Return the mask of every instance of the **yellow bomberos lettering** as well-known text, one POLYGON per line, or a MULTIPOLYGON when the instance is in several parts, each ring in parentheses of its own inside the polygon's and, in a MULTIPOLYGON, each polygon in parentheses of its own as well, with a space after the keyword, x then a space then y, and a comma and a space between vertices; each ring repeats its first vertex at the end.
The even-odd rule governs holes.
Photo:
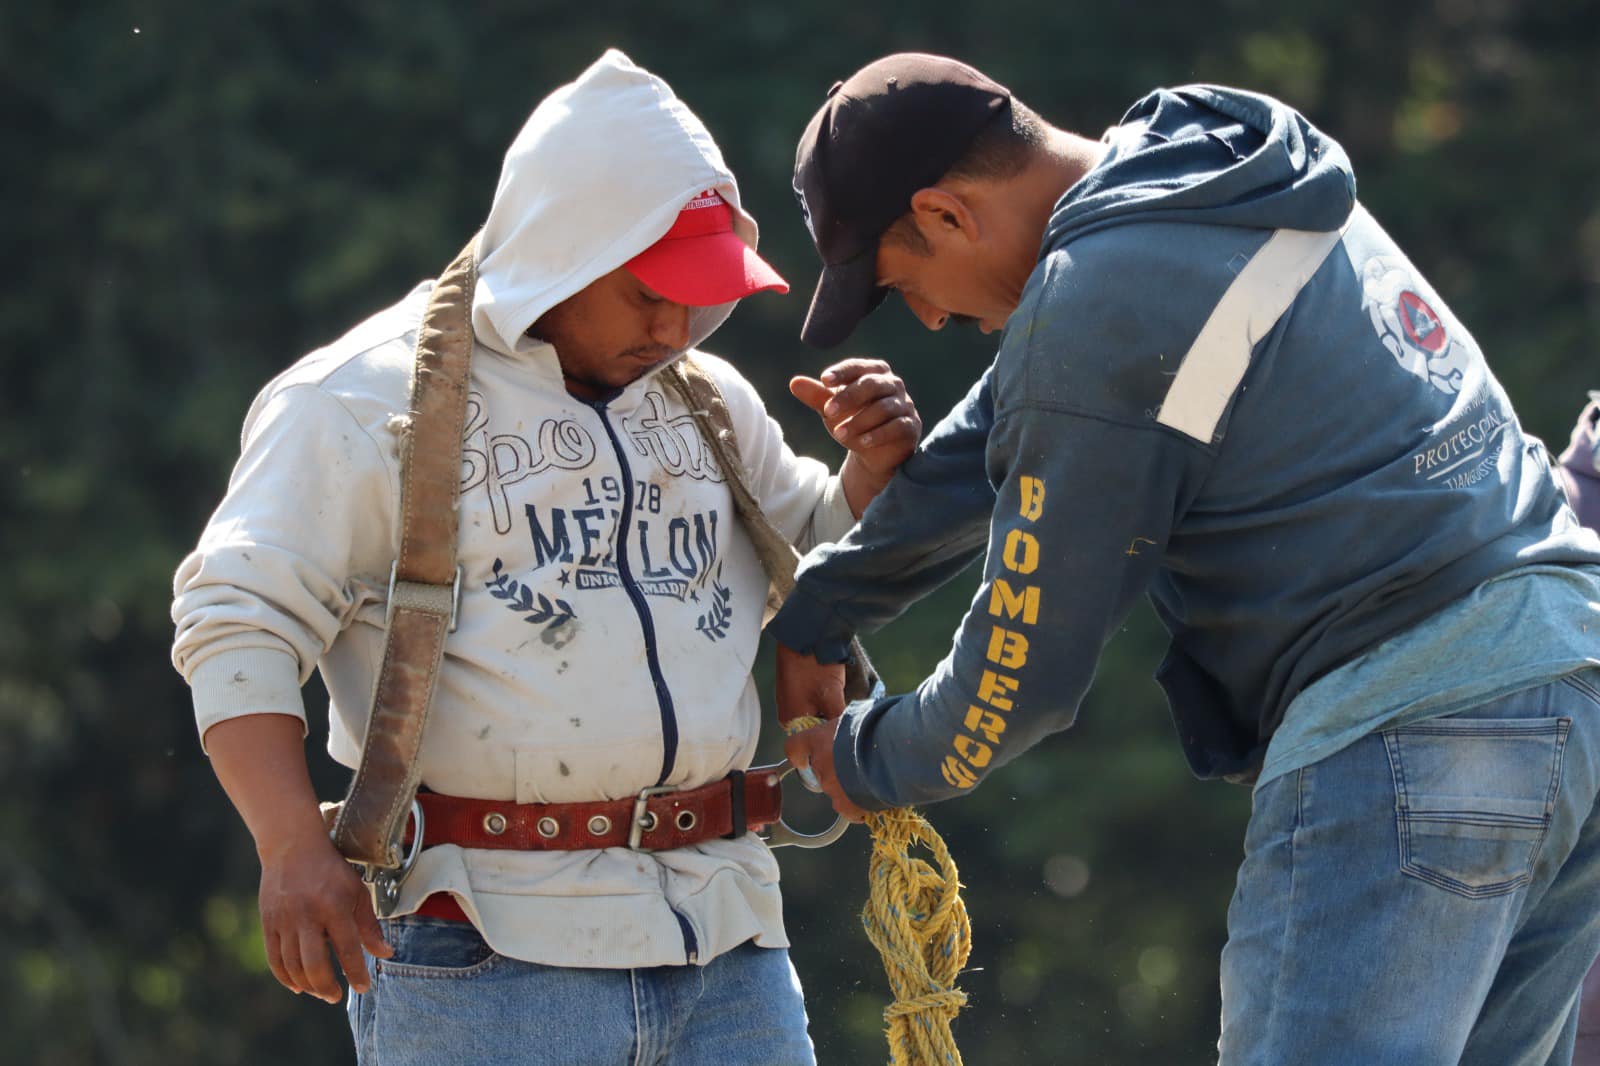
POLYGON ((978 695, 980 699, 1000 710, 1011 710, 1013 705, 1008 695, 1017 691, 1019 684, 1018 679, 998 674, 990 670, 985 670, 980 680, 978 695))
POLYGON ((1036 624, 1039 610, 1040 590, 1034 586, 1024 586, 1020 592, 1014 591, 1004 579, 996 578, 993 582, 988 610, 992 616, 1016 619, 1020 616, 1022 621, 1028 624, 1036 624))
POLYGON ((1002 557, 1003 563, 1008 569, 1021 574, 1032 574, 1037 568, 1040 554, 1038 541, 1034 536, 1021 530, 1013 529, 1007 534, 1002 557))
POLYGON ((986 654, 987 660, 1009 669, 1017 669, 1026 664, 1029 645, 1027 638, 1021 633, 996 625, 992 630, 986 654))
MULTIPOLYGON (((978 699, 989 707, 973 703, 966 706, 965 731, 954 736, 955 755, 945 755, 938 772, 950 786, 966 790, 978 783, 978 771, 990 764, 1007 726, 1001 711, 1010 711, 1021 682, 1015 677, 986 669, 978 681, 978 699)), ((995 578, 989 589, 989 615, 1032 626, 1038 623, 1039 588, 1030 583, 1015 588, 1004 578, 995 578)), ((990 632, 986 658, 1001 669, 1015 671, 1026 665, 1029 642, 1025 634, 997 625, 990 632)), ((1038 569, 1041 551, 1037 536, 1022 530, 1009 530, 999 558, 1011 572, 1026 576, 1038 569)), ((1032 523, 1045 513, 1045 481, 1036 477, 1022 477, 1017 484, 1022 497, 1021 515, 1032 523)))
MULTIPOLYGON (((953 736, 954 754, 946 754, 939 768, 944 781, 956 789, 971 789, 977 782, 980 769, 991 765, 1008 725, 1002 713, 1014 709, 1013 696, 1020 690, 1020 679, 986 668, 978 683, 978 703, 969 704, 962 723, 966 731, 953 736)), ((993 579, 987 611, 993 617, 1029 625, 1038 623, 1042 589, 1028 584, 1015 588, 1004 578, 993 579)), ((992 629, 987 643, 986 660, 1003 670, 1016 671, 1027 664, 1030 640, 1022 633, 997 623, 992 629)), ((1013 574, 1029 575, 1037 571, 1043 550, 1036 536, 1021 529, 1008 530, 1001 551, 1002 564, 1013 574)), ((1044 480, 1024 475, 1019 479, 1020 515, 1031 522, 1041 518, 1045 496, 1044 480)))
POLYGON ((947 783, 956 788, 967 789, 973 787, 977 781, 977 775, 954 755, 947 755, 943 761, 941 768, 941 775, 947 783))
POLYGON ((1031 521, 1037 520, 1042 514, 1045 492, 1045 485, 1042 479, 1029 476, 1020 477, 1019 488, 1021 497, 1020 510, 1021 516, 1031 521))
POLYGON ((964 720, 965 727, 971 732, 981 735, 992 744, 999 744, 1000 736, 1006 729, 1005 720, 999 715, 975 705, 970 705, 964 720))
POLYGON ((972 767, 981 768, 988 764, 992 756, 992 749, 986 744, 972 737, 963 734, 959 734, 955 737, 954 746, 958 754, 968 762, 972 767))

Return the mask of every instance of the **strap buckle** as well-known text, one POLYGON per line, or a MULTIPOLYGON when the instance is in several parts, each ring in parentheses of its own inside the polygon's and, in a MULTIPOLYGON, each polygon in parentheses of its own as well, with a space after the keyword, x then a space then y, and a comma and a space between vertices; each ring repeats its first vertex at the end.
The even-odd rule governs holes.
MULTIPOLYGON (((397 605, 396 598, 397 589, 405 594, 407 607, 445 615, 444 586, 398 580, 399 558, 392 563, 389 580, 385 616, 385 629, 389 628, 397 605)), ((455 570, 455 576, 448 594, 448 621, 447 632, 456 632, 463 574, 463 566, 458 564, 455 570)))

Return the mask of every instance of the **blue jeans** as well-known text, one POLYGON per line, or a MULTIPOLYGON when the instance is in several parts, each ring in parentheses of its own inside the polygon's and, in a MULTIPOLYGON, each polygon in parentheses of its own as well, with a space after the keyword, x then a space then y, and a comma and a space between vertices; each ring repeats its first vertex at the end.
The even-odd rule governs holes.
POLYGON ((1222 957, 1221 1066, 1456 1066, 1564 1066, 1572 1056, 1579 984, 1600 949, 1600 672, 1590 670, 1447 716, 1373 734, 1324 760, 1274 780, 1256 791, 1222 957))
POLYGON ((360 1066, 706 1066, 753 1062, 778 1066, 815 1066, 799 982, 785 951, 744 944, 705 965, 612 970, 551 967, 519 961, 495 953, 469 923, 429 917, 408 916, 384 921, 384 934, 396 951, 389 960, 367 959, 375 978, 368 994, 350 994, 347 1006, 360 1066))

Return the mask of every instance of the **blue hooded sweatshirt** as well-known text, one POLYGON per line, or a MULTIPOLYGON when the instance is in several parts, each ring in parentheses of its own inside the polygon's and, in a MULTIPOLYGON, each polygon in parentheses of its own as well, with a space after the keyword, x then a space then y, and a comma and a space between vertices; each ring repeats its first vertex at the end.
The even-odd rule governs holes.
POLYGON ((948 655, 914 693, 853 707, 835 742, 836 771, 848 794, 867 809, 927 802, 959 793, 1074 718, 1103 646, 1146 592, 1172 639, 1159 671, 1188 761, 1199 777, 1250 776, 1291 700, 1311 683, 1386 637, 1416 625, 1488 579, 1523 566, 1600 563, 1596 540, 1573 523, 1542 443, 1525 435, 1472 337, 1355 198, 1355 179, 1343 149, 1283 103, 1248 92, 1197 86, 1152 92, 1109 133, 1107 156, 1057 202, 1035 267, 991 367, 925 441, 847 539, 811 553, 772 631, 784 645, 838 662, 850 634, 879 628, 987 550, 982 584, 948 655))

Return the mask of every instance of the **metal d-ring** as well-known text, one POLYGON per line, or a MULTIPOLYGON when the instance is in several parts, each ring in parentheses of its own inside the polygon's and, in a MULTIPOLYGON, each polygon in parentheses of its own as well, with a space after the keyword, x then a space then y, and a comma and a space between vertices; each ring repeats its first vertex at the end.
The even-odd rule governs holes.
MULTIPOLYGON (((835 821, 829 828, 818 834, 807 834, 797 831, 781 819, 769 828, 766 840, 769 847, 794 846, 809 849, 826 847, 841 838, 850 826, 849 820, 838 814, 835 821)), ((781 787, 781 781, 797 770, 786 758, 775 767, 785 767, 774 782, 772 787, 781 787)))
POLYGON ((397 908, 403 883, 414 867, 422 850, 425 827, 423 810, 418 799, 413 798, 410 813, 415 825, 411 846, 398 867, 391 869, 370 865, 363 865, 363 880, 368 883, 372 891, 374 909, 378 917, 389 917, 397 908))

